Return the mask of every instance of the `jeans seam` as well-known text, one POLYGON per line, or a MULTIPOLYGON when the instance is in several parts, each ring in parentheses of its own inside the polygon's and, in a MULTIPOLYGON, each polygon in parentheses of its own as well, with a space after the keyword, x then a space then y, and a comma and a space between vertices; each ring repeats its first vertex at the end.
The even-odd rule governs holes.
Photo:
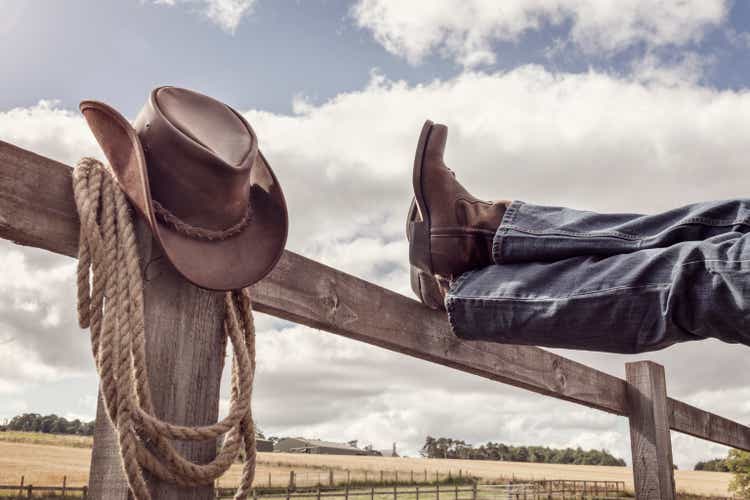
POLYGON ((680 266, 685 266, 693 264, 698 264, 702 263, 703 264, 713 262, 730 264, 733 263, 737 263, 750 262, 750 259, 742 259, 738 260, 726 259, 701 259, 685 262, 680 264, 680 266))
MULTIPOLYGON (((540 230, 536 230, 511 224, 507 224, 505 228, 506 232, 510 229, 529 234, 541 236, 605 237, 611 237, 635 241, 638 240, 648 240, 657 238, 665 231, 662 231, 654 235, 645 236, 641 236, 615 231, 587 232, 581 232, 569 231, 561 229, 540 230)), ((715 227, 724 227, 738 225, 743 225, 750 226, 750 222, 747 218, 728 220, 720 220, 710 219, 703 217, 693 217, 683 220, 670 226, 669 229, 673 229, 682 226, 693 224, 698 224, 715 227)))
POLYGON ((487 302, 514 301, 537 302, 551 302, 568 299, 593 295, 600 293, 618 291, 622 291, 638 289, 659 288, 667 288, 672 286, 671 282, 666 283, 657 283, 634 286, 622 286, 596 290, 587 291, 560 297, 546 298, 528 298, 513 296, 497 296, 489 297, 459 296, 455 295, 451 297, 454 300, 463 300, 480 303, 487 302))
POLYGON ((520 209, 524 202, 519 200, 513 200, 507 207, 493 240, 492 251, 492 256, 493 260, 496 264, 500 264, 503 262, 502 253, 502 239, 513 226, 513 223, 520 209))

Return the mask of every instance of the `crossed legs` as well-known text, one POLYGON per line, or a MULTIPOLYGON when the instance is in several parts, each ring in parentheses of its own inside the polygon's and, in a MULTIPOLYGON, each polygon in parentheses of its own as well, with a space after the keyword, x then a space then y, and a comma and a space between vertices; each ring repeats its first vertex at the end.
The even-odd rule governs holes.
MULTIPOLYGON (((443 266, 435 281, 441 284, 445 305, 454 333, 461 338, 519 344, 628 353, 636 353, 664 348, 675 343, 712 337, 750 346, 750 199, 698 203, 655 215, 627 214, 603 214, 560 207, 548 207, 516 201, 504 204, 503 214, 491 240, 490 258, 483 261, 474 257, 474 262, 461 262, 462 269, 453 275, 443 266)), ((433 200, 426 210, 439 211, 442 204, 454 211, 455 199, 433 200)), ((423 273, 435 272, 413 259, 412 263, 423 273)), ((459 255, 467 254, 465 237, 461 242, 459 255)), ((478 246, 486 240, 477 237, 473 240, 478 246)), ((430 171, 430 165, 423 165, 423 174, 430 171)), ((469 229, 464 234, 477 234, 469 229)))

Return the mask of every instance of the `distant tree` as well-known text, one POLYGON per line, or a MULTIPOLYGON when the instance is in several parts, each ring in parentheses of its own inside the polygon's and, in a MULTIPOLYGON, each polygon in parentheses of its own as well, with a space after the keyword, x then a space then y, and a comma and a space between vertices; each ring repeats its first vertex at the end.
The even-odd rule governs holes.
POLYGON ((584 450, 580 448, 553 449, 548 447, 534 446, 511 446, 500 443, 489 442, 475 447, 462 440, 443 437, 436 438, 428 435, 420 451, 421 455, 428 458, 453 458, 464 459, 527 462, 594 465, 625 466, 625 460, 613 456, 605 450, 584 450))
POLYGON ((750 498, 750 452, 746 452, 737 450, 731 450, 727 459, 727 464, 730 471, 734 476, 730 486, 730 491, 732 491, 741 498, 750 498))
POLYGON ((712 460, 704 461, 697 462, 694 467, 694 470, 699 471, 730 472, 730 470, 726 458, 717 458, 712 460))
POLYGON ((53 414, 49 415, 42 415, 34 413, 26 413, 12 418, 5 427, 9 430, 58 434, 93 435, 94 429, 94 422, 82 422, 78 419, 70 421, 65 418, 53 414))

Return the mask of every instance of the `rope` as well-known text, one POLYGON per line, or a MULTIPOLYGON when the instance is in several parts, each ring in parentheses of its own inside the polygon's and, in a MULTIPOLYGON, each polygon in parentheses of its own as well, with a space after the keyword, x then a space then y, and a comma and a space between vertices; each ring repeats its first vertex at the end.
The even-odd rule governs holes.
POLYGON ((151 496, 143 476, 144 468, 160 479, 183 486, 209 485, 225 472, 237 458, 242 446, 246 457, 235 499, 247 499, 254 478, 256 458, 255 429, 250 405, 255 368, 255 336, 251 299, 248 288, 225 293, 224 333, 233 346, 230 410, 225 418, 213 425, 191 427, 171 424, 155 418, 146 364, 142 274, 129 203, 101 162, 84 157, 73 171, 74 195, 81 223, 77 280, 79 325, 90 329, 92 350, 107 415, 117 435, 123 468, 130 488, 136 500, 150 500, 151 496), (221 449, 214 460, 206 464, 196 464, 182 457, 169 440, 200 441, 214 439, 226 433, 221 449))

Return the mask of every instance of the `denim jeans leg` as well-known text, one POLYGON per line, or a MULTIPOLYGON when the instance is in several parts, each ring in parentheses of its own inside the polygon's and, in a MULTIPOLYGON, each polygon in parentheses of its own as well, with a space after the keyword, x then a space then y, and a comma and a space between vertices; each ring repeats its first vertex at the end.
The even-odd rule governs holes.
MULTIPOLYGON (((452 286, 446 298, 446 306, 454 333, 461 338, 506 343, 627 353, 636 353, 664 348, 676 343, 713 337, 729 342, 750 345, 750 237, 743 222, 736 231, 725 229, 703 240, 686 240, 663 247, 653 246, 610 255, 580 255, 555 261, 513 262, 491 266, 464 274, 452 286)), ((596 242, 584 238, 594 249, 596 242)), ((708 233, 718 226, 708 225, 708 233)))
POLYGON ((582 255, 608 256, 652 248, 663 248, 680 242, 704 240, 724 233, 745 233, 750 231, 750 199, 734 199, 729 200, 702 202, 681 207, 665 212, 651 215, 633 214, 605 214, 568 208, 537 205, 516 201, 510 205, 494 239, 493 258, 497 264, 539 261, 554 261, 582 255))

